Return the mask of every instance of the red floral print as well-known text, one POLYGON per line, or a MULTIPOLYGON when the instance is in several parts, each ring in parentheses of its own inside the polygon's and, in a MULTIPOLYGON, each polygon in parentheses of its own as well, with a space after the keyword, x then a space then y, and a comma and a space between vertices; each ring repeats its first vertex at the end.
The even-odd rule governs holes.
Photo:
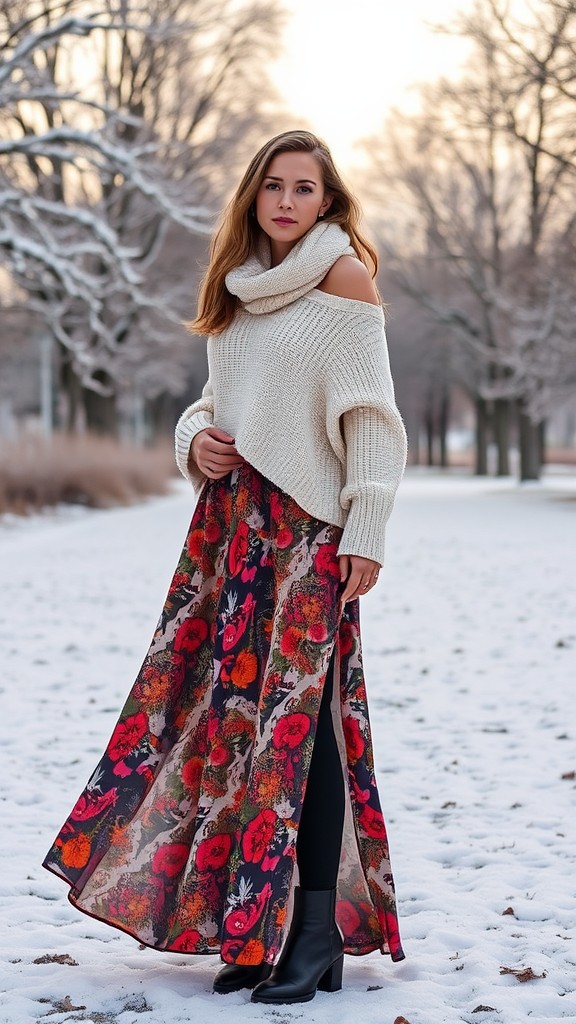
POLYGON ((152 869, 154 873, 163 874, 169 878, 173 878, 182 871, 187 861, 189 854, 189 848, 186 844, 180 843, 170 843, 159 848, 152 858, 152 869))
POLYGON ((232 836, 226 833, 220 834, 208 837, 201 841, 196 852, 196 866, 200 872, 215 871, 222 867, 227 861, 231 851, 233 843, 232 836))
POLYGON ((209 520, 205 526, 204 535, 207 543, 211 545, 216 544, 221 539, 222 533, 219 523, 215 520, 209 520))
POLYGON ((381 811, 374 810, 370 805, 365 804, 360 815, 360 822, 364 830, 368 836, 382 840, 386 840, 386 829, 381 811))
POLYGON ((330 545, 323 545, 318 550, 315 556, 315 567, 318 572, 322 574, 329 574, 335 577, 340 577, 340 568, 338 559, 334 550, 330 545))
POLYGON ((343 730, 345 738, 347 753, 349 759, 353 764, 364 754, 365 744, 358 721, 355 717, 349 716, 343 719, 343 730))
POLYGON ((294 658, 302 643, 304 636, 302 630, 294 626, 288 625, 280 641, 280 650, 283 655, 290 659, 294 658))
POLYGON ((231 574, 234 577, 240 572, 245 563, 248 550, 248 544, 249 528, 247 522, 241 522, 230 544, 229 551, 229 563, 231 574))
POLYGON ((70 818, 75 821, 85 821, 100 814, 109 807, 115 805, 117 794, 117 789, 113 788, 102 794, 98 794, 93 791, 89 791, 82 794, 75 805, 70 814, 70 818))
POLYGON ((361 919, 354 905, 349 900, 342 900, 337 902, 336 911, 336 919, 338 924, 344 933, 348 935, 353 934, 359 927, 361 923, 361 919))
POLYGON ((334 709, 341 716, 346 744, 342 744, 350 804, 346 822, 347 856, 339 867, 337 916, 347 953, 363 954, 378 949, 402 959, 384 824, 375 781, 362 663, 357 600, 340 611, 338 550, 342 529, 314 519, 245 462, 239 470, 204 485, 153 641, 104 754, 44 862, 71 885, 70 900, 81 909, 130 933, 151 947, 193 954, 220 953, 225 962, 247 964, 276 961, 282 945, 296 864, 296 844, 319 705, 333 643, 337 645, 334 709))
POLYGON ((208 635, 208 624, 205 619, 198 617, 194 617, 189 619, 184 619, 177 631, 174 642, 174 650, 184 655, 188 655, 195 652, 204 642, 208 635))
POLYGON ((119 722, 115 728, 107 748, 107 752, 112 761, 117 761, 123 759, 135 749, 148 730, 148 718, 146 713, 141 711, 128 717, 123 721, 119 722))
POLYGON ((188 929, 180 934, 176 939, 174 939, 170 947, 172 951, 191 953, 196 952, 198 944, 201 938, 200 933, 195 929, 188 929))
POLYGON ((228 766, 233 759, 233 753, 226 745, 219 743, 212 747, 209 756, 210 764, 216 767, 228 766))
POLYGON ((310 719, 308 715, 300 713, 294 713, 282 717, 277 723, 273 730, 272 739, 273 745, 277 748, 287 747, 292 750, 301 744, 310 731, 310 719))
POLYGON ((276 543, 278 548, 283 549, 287 548, 292 542, 294 536, 292 531, 287 525, 282 525, 279 529, 276 536, 276 543))
POLYGON ((242 840, 242 851, 246 860, 252 862, 260 862, 273 840, 277 821, 277 814, 272 810, 265 809, 261 812, 251 821, 247 825, 242 840))
POLYGON ((328 633, 325 624, 322 622, 318 622, 311 625, 308 629, 306 635, 308 639, 315 643, 322 643, 327 639, 328 633))
POLYGON ((262 891, 251 901, 242 906, 232 910, 226 917, 224 923, 225 930, 230 934, 235 935, 241 935, 251 930, 257 922, 261 916, 266 902, 272 893, 272 889, 270 883, 266 883, 262 891))

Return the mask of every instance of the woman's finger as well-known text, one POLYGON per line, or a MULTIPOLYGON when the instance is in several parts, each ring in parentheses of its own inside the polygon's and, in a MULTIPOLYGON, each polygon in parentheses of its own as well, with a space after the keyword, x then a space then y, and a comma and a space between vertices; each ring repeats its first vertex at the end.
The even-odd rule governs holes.
POLYGON ((362 574, 361 570, 352 566, 341 599, 342 603, 345 603, 353 598, 359 589, 362 578, 362 574))
POLYGON ((351 574, 341 599, 342 603, 348 602, 366 594, 373 587, 375 580, 373 576, 368 576, 364 573, 359 572, 351 574))

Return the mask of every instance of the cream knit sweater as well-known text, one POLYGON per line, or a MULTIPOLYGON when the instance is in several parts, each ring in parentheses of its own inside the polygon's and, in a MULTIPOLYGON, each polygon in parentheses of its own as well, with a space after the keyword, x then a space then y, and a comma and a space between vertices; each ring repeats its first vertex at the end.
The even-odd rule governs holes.
POLYGON ((340 255, 352 252, 347 234, 336 224, 318 224, 297 244, 280 264, 271 269, 268 239, 264 239, 258 254, 226 276, 226 285, 243 303, 230 326, 221 334, 208 339, 209 378, 200 399, 185 410, 176 426, 176 461, 183 475, 199 488, 206 479, 196 466, 188 467, 189 446, 197 433, 213 423, 234 437, 238 452, 257 470, 292 497, 309 515, 344 528, 338 554, 362 555, 384 564, 384 532, 406 461, 406 433, 396 406, 388 359, 382 310, 379 306, 326 293, 316 288, 340 255))

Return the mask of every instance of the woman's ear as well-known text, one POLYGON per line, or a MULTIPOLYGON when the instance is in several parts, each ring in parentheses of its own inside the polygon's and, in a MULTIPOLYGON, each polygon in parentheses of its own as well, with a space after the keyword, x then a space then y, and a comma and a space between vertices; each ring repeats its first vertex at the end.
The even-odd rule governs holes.
POLYGON ((327 213, 331 206, 333 201, 333 195, 325 194, 320 208, 318 216, 323 217, 327 213))

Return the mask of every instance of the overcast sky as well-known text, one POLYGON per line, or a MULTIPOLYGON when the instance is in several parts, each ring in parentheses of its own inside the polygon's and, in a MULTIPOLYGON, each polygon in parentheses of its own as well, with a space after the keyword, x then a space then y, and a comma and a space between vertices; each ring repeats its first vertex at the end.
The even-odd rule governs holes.
POLYGON ((466 44, 461 40, 434 34, 429 22, 449 22, 458 11, 472 6, 470 0, 358 0, 285 0, 284 6, 291 12, 285 35, 285 54, 271 62, 271 75, 295 116, 294 127, 299 118, 307 117, 310 127, 324 137, 343 167, 354 161, 353 145, 356 140, 378 130, 391 106, 415 106, 414 83, 457 70, 465 58, 466 44))

